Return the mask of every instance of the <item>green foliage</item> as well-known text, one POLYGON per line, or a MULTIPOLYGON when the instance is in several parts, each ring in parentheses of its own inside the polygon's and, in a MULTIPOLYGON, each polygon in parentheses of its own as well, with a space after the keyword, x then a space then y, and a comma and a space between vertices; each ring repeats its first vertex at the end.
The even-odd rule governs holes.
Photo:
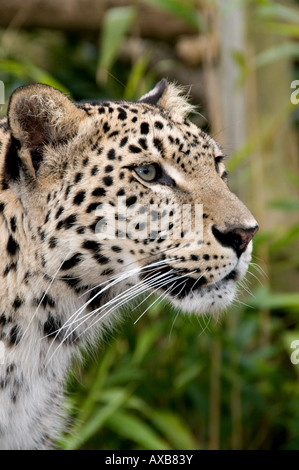
POLYGON ((100 50, 97 74, 97 79, 99 83, 105 83, 107 80, 109 71, 116 59, 123 40, 130 28, 136 15, 136 9, 130 6, 128 7, 124 7, 112 8, 108 10, 105 16, 101 32, 100 50))
POLYGON ((194 6, 194 1, 192 0, 145 0, 147 3, 162 9, 163 10, 174 15, 187 23, 191 26, 196 30, 199 26, 201 22, 201 16, 198 10, 194 6))

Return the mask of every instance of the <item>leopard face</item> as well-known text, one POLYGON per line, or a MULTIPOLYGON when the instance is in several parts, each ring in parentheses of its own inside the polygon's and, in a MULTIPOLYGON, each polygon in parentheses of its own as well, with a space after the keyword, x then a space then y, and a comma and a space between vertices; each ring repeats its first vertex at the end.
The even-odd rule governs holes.
POLYGON ((22 232, 16 240, 20 254, 19 263, 25 273, 39 273, 50 280, 54 297, 74 298, 85 294, 85 303, 82 309, 100 313, 126 302, 140 294, 149 291, 166 298, 184 311, 201 313, 221 310, 231 303, 236 294, 236 282, 244 277, 251 257, 252 239, 257 229, 257 223, 247 207, 228 189, 222 151, 216 142, 187 119, 190 106, 175 86, 162 79, 152 91, 136 102, 101 102, 74 104, 58 91, 43 85, 34 85, 18 89, 11 97, 8 114, 8 126, 3 122, 4 138, 1 177, 2 190, 0 199, 15 202, 7 204, 18 223, 22 225, 22 232))

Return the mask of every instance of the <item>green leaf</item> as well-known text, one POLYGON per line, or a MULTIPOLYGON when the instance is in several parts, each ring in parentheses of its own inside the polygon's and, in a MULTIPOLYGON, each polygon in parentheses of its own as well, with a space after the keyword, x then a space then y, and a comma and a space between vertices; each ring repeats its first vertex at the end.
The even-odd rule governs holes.
POLYGON ((299 235, 299 225, 294 225, 293 227, 289 227, 287 231, 278 239, 271 243, 270 249, 270 253, 272 254, 277 253, 277 252, 285 247, 289 246, 298 239, 299 235))
POLYGON ((62 83, 57 80, 50 74, 44 70, 30 62, 26 61, 23 62, 10 59, 0 59, 0 68, 3 72, 7 72, 17 77, 23 81, 32 81, 45 84, 53 87, 69 95, 69 91, 62 83))
POLYGON ((190 366, 184 369, 177 377, 175 381, 175 385, 179 388, 184 386, 189 382, 197 377, 198 377, 202 370, 202 364, 195 363, 190 366))
POLYGON ((248 304, 258 309, 283 309, 294 308, 299 309, 299 293, 275 293, 266 288, 259 288, 255 293, 255 298, 249 299, 248 304))
POLYGON ((265 25, 268 31, 273 33, 277 35, 277 34, 294 38, 298 38, 299 36, 299 25, 295 25, 276 22, 267 22, 265 25))
POLYGON ((289 211, 298 211, 299 209, 299 200, 289 199, 285 199, 283 200, 279 200, 273 201, 269 203, 269 208, 280 209, 286 210, 289 211))
POLYGON ((159 334, 159 326, 152 326, 154 327, 145 330, 139 333, 139 336, 137 337, 137 341, 134 353, 132 359, 134 364, 135 363, 140 364, 145 355, 150 351, 159 334))
MULTIPOLYGON (((82 425, 80 429, 76 429, 75 433, 71 432, 65 440, 63 448, 66 450, 72 450, 77 449, 80 447, 100 429, 110 416, 118 410, 128 399, 131 393, 131 390, 125 389, 121 389, 116 392, 118 393, 111 394, 110 398, 106 405, 94 408, 93 413, 89 420, 82 425)), ((119 414, 117 412, 117 417, 119 414)))
POLYGON ((282 20, 293 23, 295 22, 299 23, 299 13, 298 9, 272 2, 270 3, 272 4, 260 6, 258 10, 258 14, 261 18, 268 19, 273 19, 273 18, 282 20))
POLYGON ((255 63, 257 67, 264 66, 281 59, 295 59, 299 58, 299 51, 298 44, 288 41, 278 45, 273 46, 275 47, 271 47, 256 56, 255 63))
POLYGON ((146 93, 149 88, 139 91, 139 86, 144 76, 145 76, 147 67, 149 63, 150 55, 151 54, 147 53, 138 60, 133 66, 127 83, 126 88, 124 95, 124 100, 131 100, 136 99, 146 93), (138 90, 138 96, 137 95, 138 90))
POLYGON ((141 413, 159 430, 171 445, 174 449, 183 449, 187 450, 196 448, 196 444, 191 432, 190 432, 188 428, 182 421, 179 415, 167 410, 156 410, 149 406, 145 401, 134 395, 132 395, 127 402, 128 407, 141 413))
POLYGON ((178 449, 189 450, 196 449, 196 443, 193 437, 188 428, 181 420, 179 416, 169 411, 157 411, 152 413, 151 421, 152 421, 160 431, 162 431, 165 436, 169 441, 174 449, 178 449))
POLYGON ((117 57, 124 38, 129 30, 136 16, 136 9, 134 6, 110 8, 105 15, 103 22, 100 40, 100 52, 97 71, 97 81, 102 84, 106 82, 109 72, 117 57))
POLYGON ((202 20, 199 12, 194 7, 194 2, 189 0, 145 0, 147 3, 157 7, 169 13, 174 15, 183 20, 192 27, 198 28, 202 20))

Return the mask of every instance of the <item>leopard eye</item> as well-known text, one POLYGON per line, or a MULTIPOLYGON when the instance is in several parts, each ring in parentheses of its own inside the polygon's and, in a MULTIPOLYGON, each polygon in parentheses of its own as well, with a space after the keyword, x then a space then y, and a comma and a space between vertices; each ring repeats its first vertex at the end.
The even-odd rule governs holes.
POLYGON ((139 177, 145 181, 150 182, 154 181, 157 178, 158 174, 157 168, 156 166, 152 164, 147 164, 149 165, 142 165, 138 167, 134 168, 134 170, 139 177))

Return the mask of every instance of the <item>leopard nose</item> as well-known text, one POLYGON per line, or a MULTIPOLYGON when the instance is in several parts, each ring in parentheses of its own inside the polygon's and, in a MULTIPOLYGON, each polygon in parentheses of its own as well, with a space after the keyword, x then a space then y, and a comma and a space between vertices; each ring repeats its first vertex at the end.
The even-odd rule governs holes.
POLYGON ((244 251, 245 251, 248 245, 259 228, 257 224, 254 226, 249 228, 239 227, 230 228, 230 229, 226 231, 222 231, 218 230, 216 226, 212 226, 212 231, 215 237, 221 245, 233 248, 239 258, 244 251))

